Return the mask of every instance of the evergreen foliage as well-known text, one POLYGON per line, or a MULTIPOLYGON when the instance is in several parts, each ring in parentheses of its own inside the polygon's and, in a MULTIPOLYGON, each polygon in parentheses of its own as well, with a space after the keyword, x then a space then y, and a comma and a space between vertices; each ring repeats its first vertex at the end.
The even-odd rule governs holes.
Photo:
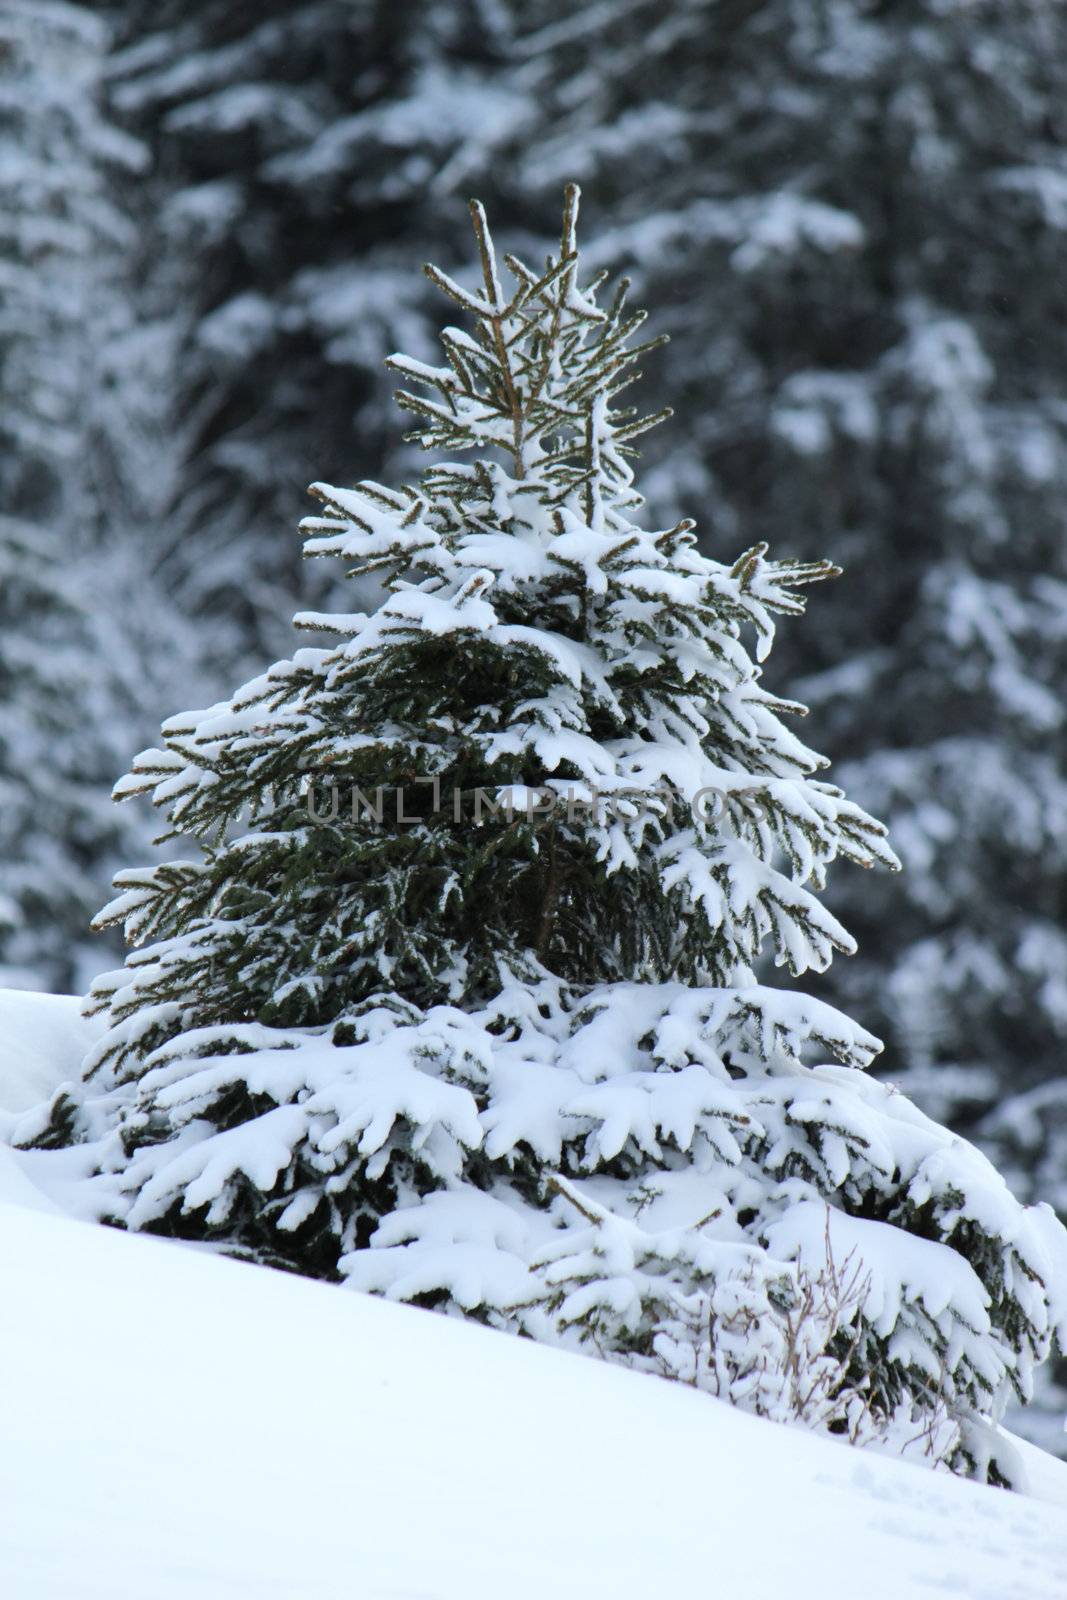
POLYGON ((181 460, 164 517, 177 558, 173 577, 188 609, 211 615, 231 664, 287 647, 283 624, 302 581, 291 541, 278 535, 296 515, 299 489, 315 472, 350 479, 354 454, 378 469, 393 442, 382 361, 398 345, 429 358, 434 344, 425 291, 407 269, 412 257, 439 253, 443 201, 491 164, 494 143, 520 120, 524 98, 507 71, 510 9, 494 0, 452 0, 441 6, 406 0, 127 0, 115 8, 122 45, 112 65, 114 108, 152 153, 152 171, 138 198, 149 240, 141 294, 153 307, 173 306, 174 413, 182 419, 181 460))
POLYGON ((825 561, 772 561, 758 544, 727 567, 698 551, 691 521, 647 532, 632 474, 633 441, 661 418, 620 404, 649 345, 621 287, 602 305, 603 278, 578 279, 576 188, 569 189, 560 246, 539 271, 508 255, 506 291, 481 206, 472 206, 481 273, 477 288, 427 269, 471 325, 444 329, 445 365, 392 356, 429 465, 417 487, 313 485, 323 513, 305 522, 307 555, 337 557, 385 586, 372 614, 301 613, 297 624, 341 641, 300 650, 214 708, 171 719, 116 792, 151 794, 173 830, 199 842, 197 857, 121 874, 100 924, 122 923, 134 949, 91 993, 108 1026, 83 1078, 21 1127, 22 1143, 91 1143, 99 1213, 125 1226, 208 1240, 262 1259, 668 1373, 759 1409, 900 1451, 917 1434, 934 1460, 1000 1482, 1011 1476, 988 1426, 1012 1392, 1024 1396, 1060 1322, 1067 1239, 1047 1207, 1022 1208, 981 1155, 864 1073, 880 1042, 822 1000, 756 981, 763 948, 796 975, 821 971, 854 941, 819 897, 832 862, 895 866, 882 826, 815 773, 825 764, 786 725, 803 707, 767 692, 759 680, 777 613, 800 614, 799 588, 834 572, 825 561), (792 1381, 799 1349, 822 1401, 806 1413, 792 1381))
POLYGON ((153 179, 141 186, 151 307, 175 304, 173 368, 183 456, 164 515, 171 587, 189 611, 210 615, 213 656, 236 662, 274 642, 296 568, 282 539, 297 485, 315 472, 346 482, 353 452, 389 482, 408 465, 389 437, 379 359, 397 344, 432 362, 426 299, 404 268, 414 252, 450 259, 446 198, 470 182, 489 195, 509 242, 548 232, 558 181, 574 172, 617 225, 598 244, 598 261, 625 266, 677 336, 650 376, 655 400, 683 406, 688 426, 650 442, 646 484, 669 513, 697 512, 719 542, 753 535, 815 556, 826 549, 862 579, 823 600, 825 627, 785 639, 779 660, 822 714, 827 746, 853 792, 889 821, 909 870, 898 885, 832 886, 830 902, 859 936, 859 959, 828 973, 819 992, 870 1019, 889 1042, 894 1074, 930 1111, 983 1138, 1031 1195, 1067 1166, 1058 1120, 986 1114, 1015 1092, 1056 1094, 1064 1025, 1062 732, 1063 414, 1067 357, 1055 298, 1062 242, 1064 16, 1056 9, 1021 0, 871 6, 863 0, 677 0, 665 15, 651 0, 599 3, 351 5, 339 0, 239 5, 122 1, 113 7, 127 45, 114 64, 116 106, 154 154, 153 179))
POLYGON ((119 290, 120 263, 133 231, 113 198, 117 176, 139 168, 140 147, 105 121, 98 104, 107 37, 98 20, 80 6, 12 0, 0 13, 0 135, 5 152, 0 174, 0 832, 0 970, 8 982, 71 987, 100 967, 87 950, 87 922, 104 881, 144 833, 107 804, 106 792, 137 704, 139 679, 111 634, 116 601, 110 550, 100 526, 112 461, 127 452, 133 386, 118 396, 115 363, 129 329, 119 290))

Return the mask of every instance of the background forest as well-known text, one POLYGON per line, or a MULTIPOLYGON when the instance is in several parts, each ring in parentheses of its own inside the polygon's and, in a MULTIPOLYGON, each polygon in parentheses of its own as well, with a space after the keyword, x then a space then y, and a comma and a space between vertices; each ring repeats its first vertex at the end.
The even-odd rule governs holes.
MULTIPOLYGON (((821 980, 821 992, 886 1039, 883 1072, 993 1155, 1020 1196, 1067 1208, 1067 540, 1067 328, 1062 257, 1067 231, 1067 10, 1050 0, 310 0, 103 0, 91 6, 0 0, 0 982, 79 991, 116 953, 86 932, 117 866, 147 859, 152 819, 109 801, 111 783, 176 707, 214 702, 227 684, 290 646, 291 611, 328 601, 332 576, 300 565, 297 529, 308 482, 411 475, 382 358, 397 348, 431 360, 441 309, 411 265, 461 266, 467 253, 467 195, 488 203, 500 245, 537 257, 555 234, 562 183, 582 183, 589 263, 626 271, 672 342, 647 358, 643 403, 674 405, 676 423, 650 438, 644 480, 658 522, 694 514, 713 556, 765 539, 776 556, 832 557, 846 574, 814 599, 809 629, 782 633, 768 683, 812 705, 815 738, 853 799, 888 820, 903 876, 839 880, 829 900, 859 938, 860 953, 821 980)), ((1066 1398, 1030 1423, 1056 1449, 1066 1398)))

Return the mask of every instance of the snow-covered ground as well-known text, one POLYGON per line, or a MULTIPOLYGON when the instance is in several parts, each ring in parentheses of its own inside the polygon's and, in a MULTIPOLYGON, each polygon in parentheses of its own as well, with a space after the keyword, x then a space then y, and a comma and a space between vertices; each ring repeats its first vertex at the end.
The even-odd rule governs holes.
POLYGON ((6 1204, 0 1206, 0 1343, 6 1380, 0 1475, 0 1592, 14 1600, 202 1600, 243 1595, 291 1600, 539 1600, 616 1595, 650 1600, 676 1592, 796 1600, 911 1600, 954 1593, 972 1600, 1050 1600, 1067 1595, 1067 1467, 1042 1459, 1035 1486, 1059 1506, 968 1484, 757 1420, 685 1388, 359 1294, 6 1204))
MULTIPOLYGON (((242 1596, 278 1600, 563 1600, 611 1595, 647 1600, 674 1594, 801 1600, 912 1600, 955 1593, 971 1600, 1067 1600, 1067 1467, 1022 1445, 1031 1480, 1029 1496, 987 1489, 759 1421, 688 1389, 446 1319, 143 1236, 125 1235, 33 1208, 32 1166, 13 1156, 0 1174, 0 1359, 5 1380, 0 1455, 0 1593, 12 1600, 211 1600, 242 1596)), ((60 1077, 73 1071, 61 1041, 64 1005, 48 1010, 60 1077)), ((0 1005, 0 1047, 17 1056, 10 1006, 0 1005)))

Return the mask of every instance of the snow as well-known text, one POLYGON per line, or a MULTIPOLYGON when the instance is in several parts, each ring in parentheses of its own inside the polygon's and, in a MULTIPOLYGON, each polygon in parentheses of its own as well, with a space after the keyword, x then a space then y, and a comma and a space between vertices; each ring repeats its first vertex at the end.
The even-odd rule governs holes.
POLYGON ((269 1595, 274 1600, 460 1600, 536 1600, 609 1594, 656 1596, 676 1587, 762 1599, 833 1600, 862 1591, 871 1600, 958 1594, 972 1600, 1051 1600, 1067 1592, 1067 1468, 1024 1446, 1034 1493, 1024 1498, 886 1460, 755 1419, 689 1389, 434 1315, 180 1247, 0 1204, 0 1272, 7 1287, 0 1318, 8 1386, 1 1470, 0 1582, 20 1600, 108 1600, 133 1592, 162 1600, 269 1595))
POLYGON ((0 988, 0 1113, 25 1111, 47 1097, 62 1078, 77 1076, 82 1058, 101 1028, 81 1017, 79 998, 0 988))
MULTIPOLYGON (((862 1262, 864 1280, 861 1289, 865 1311, 878 1332, 888 1336, 897 1329, 908 1300, 921 1302, 925 1315, 941 1325, 950 1349, 954 1320, 982 1332, 989 1331, 988 1296, 973 1269, 957 1252, 935 1241, 909 1235, 887 1237, 887 1230, 874 1221, 830 1213, 824 1208, 802 1200, 768 1230, 773 1251, 784 1259, 797 1257, 818 1271, 828 1258, 839 1263, 853 1259, 862 1262)), ((920 1341, 909 1353, 916 1365, 922 1365, 925 1355, 920 1341)), ((897 1341, 907 1336, 897 1333, 897 1341)))

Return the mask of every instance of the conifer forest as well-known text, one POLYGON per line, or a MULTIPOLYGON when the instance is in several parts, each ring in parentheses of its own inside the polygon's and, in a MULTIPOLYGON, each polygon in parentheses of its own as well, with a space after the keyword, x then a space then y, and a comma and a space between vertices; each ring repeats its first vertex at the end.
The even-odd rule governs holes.
POLYGON ((0 992, 0 1153, 60 1211, 420 1308, 698 1388, 747 1412, 1002 1488, 1023 1482, 998 1425, 1067 1460, 1067 185, 1067 5, 1040 0, 0 0, 0 992), (17 1058, 51 995, 81 996, 82 1046, 31 1095, 4 1100, 3 1048, 17 1058))

